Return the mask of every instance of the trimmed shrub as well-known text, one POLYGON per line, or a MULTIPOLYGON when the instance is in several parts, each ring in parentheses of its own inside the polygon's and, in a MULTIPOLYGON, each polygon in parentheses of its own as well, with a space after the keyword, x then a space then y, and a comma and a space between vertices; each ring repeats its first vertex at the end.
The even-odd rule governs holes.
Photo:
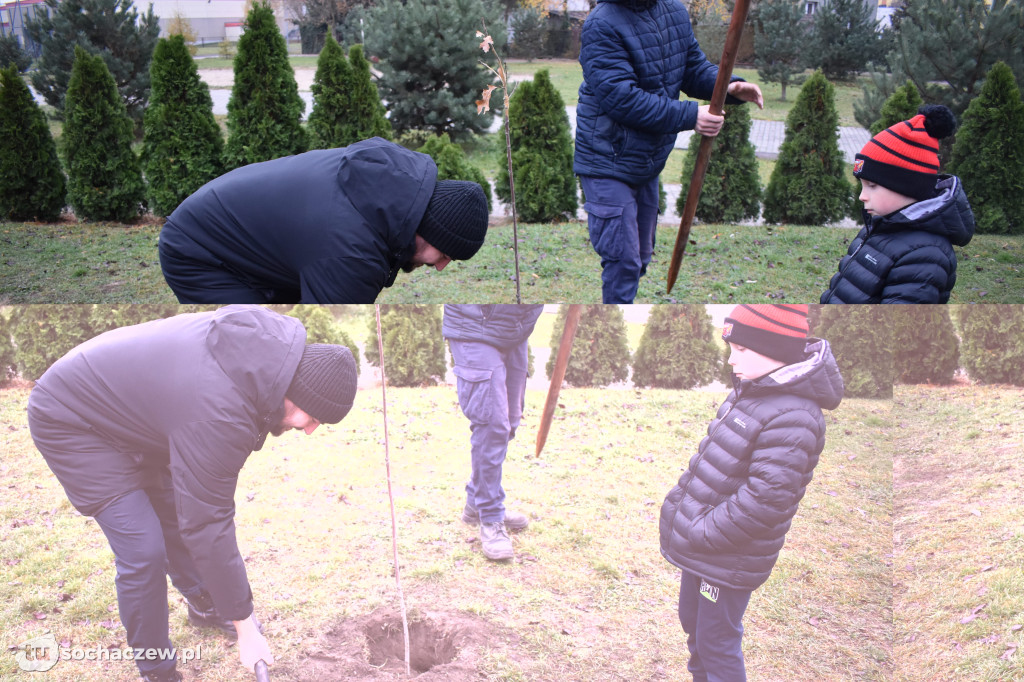
POLYGON ((1009 384, 1019 386, 1024 385, 1024 335, 1020 334, 1024 326, 1024 305, 979 305, 975 306, 958 306, 958 324, 962 341, 961 350, 962 363, 971 379, 983 384, 1009 384))
POLYGON ((134 127, 103 58, 89 54, 80 47, 75 47, 76 58, 66 96, 65 121, 62 144, 68 176, 68 199, 79 220, 128 222, 145 211, 145 189, 139 161, 131 147, 134 140, 134 127))
POLYGON ((891 126, 915 116, 918 110, 924 103, 917 88, 911 81, 907 81, 905 85, 899 88, 885 100, 880 112, 880 117, 870 127, 869 132, 873 136, 891 126))
POLYGON ((438 169, 438 180, 459 180, 476 182, 481 185, 487 200, 488 211, 492 208, 491 187, 483 172, 471 164, 460 146, 450 141, 448 134, 444 134, 439 137, 435 136, 426 141, 417 151, 429 155, 436 162, 438 169))
POLYGON ((234 83, 228 105, 228 137, 224 154, 224 163, 227 171, 246 165, 301 153, 307 150, 307 138, 301 120, 305 105, 298 92, 298 86, 289 61, 286 42, 278 27, 270 4, 256 1, 247 18, 244 32, 239 40, 234 65, 234 83))
POLYGON ((66 202, 66 184, 56 148, 44 115, 28 88, 13 65, 0 71, 0 220, 28 221, 35 220, 50 222, 58 220, 66 202))
POLYGON ((14 307, 9 323, 16 349, 15 362, 22 378, 35 381, 55 362, 73 348, 95 335, 90 324, 91 306, 81 305, 31 305, 14 307))
POLYGON ((17 376, 17 369, 16 352, 13 342, 11 325, 6 316, 0 311, 0 385, 17 376))
POLYGON ((830 344, 845 384, 845 396, 851 398, 891 398, 894 373, 893 360, 892 318, 903 311, 883 306, 822 306, 816 324, 812 329, 812 335, 826 339, 830 344))
MULTIPOLYGON (((383 340, 385 371, 388 386, 420 386, 436 384, 445 376, 445 347, 441 332, 442 316, 442 307, 438 305, 380 305, 383 340)), ((375 317, 371 315, 369 322, 370 335, 367 339, 364 356, 371 366, 380 367, 375 317)))
MULTIPOLYGON (((616 382, 625 381, 629 372, 630 356, 626 340, 626 329, 621 307, 608 305, 587 305, 583 307, 564 379, 568 385, 576 387, 603 387, 616 382)), ((561 305, 557 314, 550 343, 551 354, 546 365, 546 375, 551 378, 568 312, 568 305, 561 305)))
POLYGON ((820 71, 814 73, 804 84, 794 105, 787 116, 785 136, 765 193, 764 204, 764 218, 767 223, 790 223, 802 225, 818 225, 839 220, 852 212, 854 189, 846 177, 846 169, 843 155, 839 148, 837 131, 839 120, 835 104, 834 87, 820 71))
POLYGON ((160 40, 154 52, 151 71, 152 91, 150 105, 144 114, 144 137, 141 160, 148 184, 149 204, 154 214, 167 217, 188 196, 224 172, 222 157, 224 144, 220 128, 213 115, 213 105, 208 87, 200 78, 195 64, 181 34, 160 40))
POLYGON ((978 233, 1024 234, 1024 105, 1012 71, 1005 63, 999 62, 992 67, 978 97, 970 102, 955 140, 949 170, 960 177, 973 211, 978 233))
POLYGON ((906 384, 950 384, 959 365, 959 343, 947 307, 939 305, 913 305, 901 307, 896 315, 892 315, 893 354, 895 381, 906 384))
POLYGON ((308 122, 311 149, 323 149, 341 147, 376 136, 391 140, 391 128, 375 86, 372 82, 368 62, 363 55, 362 46, 354 45, 350 48, 348 60, 334 38, 328 34, 324 47, 319 56, 312 90, 314 103, 308 122))
POLYGON ((360 361, 358 347, 350 337, 337 325, 333 316, 328 308, 318 305, 300 304, 295 306, 286 314, 299 320, 305 328, 307 333, 306 344, 314 343, 338 345, 346 346, 350 350, 355 361, 357 375, 360 370, 360 361))
MULTIPOLYGON (((749 139, 751 124, 749 109, 744 105, 726 105, 725 110, 725 121, 719 135, 713 138, 712 149, 695 215, 699 220, 710 223, 717 222, 739 222, 748 218, 757 218, 760 212, 761 187, 755 148, 749 139)), ((683 214, 697 158, 702 136, 695 134, 691 136, 682 172, 682 186, 676 205, 678 214, 683 214)))
MULTIPOLYGON (((517 215, 524 222, 546 222, 574 216, 578 206, 577 195, 577 183, 573 170, 573 146, 568 117, 563 100, 552 84, 548 70, 537 71, 532 81, 521 82, 511 95, 508 114, 517 215)), ((512 200, 507 162, 500 165, 495 187, 496 194, 507 204, 512 200)))
POLYGON ((703 306, 669 305, 653 306, 633 360, 633 370, 632 381, 634 386, 677 389, 686 390, 705 385, 715 380, 719 367, 719 348, 714 339, 714 331, 711 320, 703 306))

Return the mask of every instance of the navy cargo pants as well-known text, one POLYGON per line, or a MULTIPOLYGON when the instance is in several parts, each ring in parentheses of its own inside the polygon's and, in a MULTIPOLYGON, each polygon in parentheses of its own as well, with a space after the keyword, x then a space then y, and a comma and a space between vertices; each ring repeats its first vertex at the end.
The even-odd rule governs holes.
POLYGON ((486 343, 451 339, 449 345, 453 356, 459 402, 463 413, 470 420, 472 473, 466 487, 467 503, 477 509, 482 523, 503 522, 505 517, 504 492, 502 485, 502 470, 509 442, 514 436, 522 418, 528 366, 528 342, 524 341, 506 348, 499 348, 486 343))
POLYGON ((752 592, 719 585, 687 571, 682 571, 679 601, 679 618, 687 637, 687 644, 690 655, 688 670, 692 674, 694 682, 745 682, 746 678, 744 661, 741 646, 743 630, 742 619, 752 592))

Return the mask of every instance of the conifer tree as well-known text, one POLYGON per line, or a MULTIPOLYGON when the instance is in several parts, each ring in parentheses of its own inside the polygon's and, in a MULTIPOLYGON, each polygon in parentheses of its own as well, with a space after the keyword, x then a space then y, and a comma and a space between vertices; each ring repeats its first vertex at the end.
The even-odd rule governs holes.
POLYGON ((908 384, 924 383, 950 384, 959 365, 959 344, 947 307, 939 305, 914 305, 901 307, 898 314, 891 316, 893 341, 893 358, 895 378, 897 382, 908 384))
MULTIPOLYGON (((761 188, 755 149, 749 139, 751 124, 749 109, 743 105, 725 105, 725 121, 719 135, 714 138, 711 154, 695 215, 700 220, 706 222, 738 222, 748 218, 756 218, 760 212, 761 188)), ((682 172, 682 185, 676 207, 679 214, 683 214, 702 136, 696 134, 691 136, 682 172)))
POLYGON ((806 23, 802 21, 804 12, 803 3, 799 0, 762 0, 752 11, 754 24, 757 29, 755 40, 755 64, 760 78, 765 81, 779 83, 781 87, 781 101, 786 101, 787 87, 794 75, 803 71, 802 57, 807 35, 806 23))
POLYGON ((488 210, 492 207, 490 184, 482 172, 469 162, 462 148, 449 140, 448 134, 444 134, 439 137, 432 137, 421 147, 417 151, 427 154, 435 161, 438 169, 437 180, 460 180, 476 182, 481 185, 487 200, 488 210))
POLYGON ((949 172, 959 175, 973 211, 978 232, 1019 234, 1024 233, 1024 103, 1011 70, 1006 64, 1000 62, 992 67, 978 97, 973 100, 965 113, 953 147, 949 172))
POLYGON ((223 136, 213 114, 213 106, 208 87, 200 78, 195 64, 181 35, 174 35, 159 41, 154 53, 151 70, 152 88, 150 104, 144 115, 144 138, 141 159, 149 189, 149 205, 155 215, 168 216, 186 198, 207 182, 223 173, 223 136))
POLYGON ((228 136, 224 156, 225 167, 230 170, 249 164, 301 153, 307 150, 307 138, 301 120, 305 105, 298 92, 298 87, 288 56, 286 43, 277 26, 273 11, 269 4, 257 1, 248 15, 244 32, 238 42, 238 52, 234 62, 234 83, 228 105, 228 136))
POLYGON ((714 340, 714 331, 710 319, 703 306, 691 305, 659 305, 652 308, 633 360, 633 385, 639 387, 646 386, 686 390, 705 385, 713 381, 716 377, 719 364, 719 349, 714 340))
POLYGON ((787 116, 785 136, 765 193, 764 218, 767 223, 792 223, 806 225, 818 225, 841 219, 850 212, 853 202, 853 187, 847 179, 843 155, 839 148, 837 131, 839 119, 835 103, 834 87, 819 70, 805 82, 795 103, 787 116))
POLYGON ((869 131, 872 136, 901 121, 908 120, 917 114, 919 108, 923 105, 923 101, 915 85, 911 81, 907 81, 905 85, 899 88, 890 96, 886 99, 881 109, 880 118, 871 125, 869 131))
POLYGON ((812 330, 812 335, 826 339, 831 347, 844 382, 846 397, 891 398, 894 374, 893 357, 892 318, 903 311, 887 306, 830 306, 820 307, 820 316, 812 330))
MULTIPOLYGON (((390 386, 420 386, 434 384, 445 376, 445 347, 441 332, 442 318, 442 307, 438 305, 380 305, 386 378, 390 386)), ((376 328, 375 315, 371 314, 368 325, 370 332, 365 345, 364 355, 370 366, 379 367, 378 338, 376 328)))
MULTIPOLYGON (((509 121, 516 206, 519 218, 526 222, 544 222, 561 219, 567 214, 574 215, 578 205, 576 189, 577 183, 573 170, 573 147, 569 122, 564 102, 551 82, 548 70, 542 69, 535 74, 533 80, 520 83, 511 95, 509 105, 509 121)), ((506 204, 512 198, 507 163, 500 166, 495 186, 496 193, 506 204)))
POLYGON ((360 368, 360 360, 357 345, 337 324, 328 307, 320 305, 306 304, 299 304, 291 308, 286 314, 299 320, 306 330, 306 343, 341 345, 346 346, 352 354, 358 375, 360 368))
MULTIPOLYGON (((624 381, 628 378, 630 355, 627 344, 625 321, 620 307, 609 305, 588 305, 583 308, 564 379, 568 385, 578 387, 603 387, 616 382, 624 381)), ((546 365, 546 374, 550 378, 553 370, 568 312, 568 305, 561 305, 557 314, 551 337, 551 355, 546 365)))
POLYGON ((151 57, 161 29, 151 6, 141 18, 130 0, 45 0, 47 12, 36 12, 31 20, 26 22, 26 31, 31 38, 42 46, 42 52, 31 79, 33 88, 58 112, 63 113, 77 46, 102 57, 126 106, 129 115, 137 126, 141 123, 150 88, 149 70, 151 57))
POLYGON ((68 177, 68 199, 78 219, 101 221, 108 220, 126 222, 140 215, 145 209, 145 187, 138 158, 131 147, 134 139, 134 127, 110 73, 102 57, 90 55, 82 47, 76 47, 76 57, 66 96, 65 121, 62 143, 68 177))
POLYGON ((0 68, 4 69, 11 65, 15 65, 17 72, 26 72, 32 63, 32 56, 20 46, 17 36, 13 33, 8 33, 0 36, 0 68))
POLYGON ((861 0, 825 0, 816 14, 811 29, 806 53, 810 67, 820 69, 829 80, 844 81, 863 69, 871 57, 876 54, 881 43, 875 18, 875 7, 861 0))
POLYGON ((982 384, 995 384, 1004 383, 1024 387, 1024 336, 1019 331, 1024 328, 1024 305, 1003 305, 984 305, 956 306, 957 322, 962 341, 961 350, 961 361, 970 378, 982 384))
POLYGON ((367 54, 382 56, 379 66, 382 73, 379 85, 383 99, 387 102, 392 126, 399 133, 411 130, 429 130, 438 135, 448 132, 454 141, 472 133, 485 133, 493 121, 492 113, 478 114, 475 102, 492 77, 480 62, 482 53, 475 32, 486 26, 497 46, 504 43, 503 25, 496 4, 482 0, 380 0, 370 11, 366 27, 367 54))
POLYGON ((369 63, 363 55, 362 46, 354 45, 350 48, 348 60, 334 37, 328 34, 324 47, 319 56, 317 70, 312 88, 314 103, 308 122, 311 148, 318 149, 341 147, 372 137, 391 138, 391 129, 378 93, 370 74, 369 63))
POLYGON ((52 222, 58 220, 66 202, 66 183, 54 142, 44 115, 17 70, 14 64, 0 71, 0 220, 28 221, 33 220, 52 222))

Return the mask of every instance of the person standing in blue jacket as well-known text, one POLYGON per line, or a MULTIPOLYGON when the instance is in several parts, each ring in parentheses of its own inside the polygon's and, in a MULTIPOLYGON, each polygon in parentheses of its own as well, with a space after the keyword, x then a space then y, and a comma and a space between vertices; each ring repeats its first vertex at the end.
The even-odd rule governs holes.
MULTIPOLYGON (((679 99, 680 93, 707 101, 711 98, 719 68, 707 60, 694 37, 688 14, 680 0, 599 0, 582 28, 580 62, 584 70, 576 114, 574 170, 585 194, 590 240, 602 264, 602 297, 604 303, 631 303, 652 256, 659 205, 658 179, 679 132, 691 129, 705 136, 717 136, 725 118, 710 113, 709 106, 679 99)), ((763 98, 759 86, 734 78, 728 89, 727 103, 755 102, 763 109, 763 98)))
POLYGON ((522 417, 528 368, 528 339, 543 309, 543 305, 459 305, 445 304, 442 333, 447 340, 453 357, 459 403, 464 415, 470 420, 471 475, 466 487, 466 502, 461 518, 466 523, 479 526, 483 554, 490 560, 509 560, 515 555, 508 531, 524 530, 530 521, 524 514, 505 510, 502 471, 509 441, 513 439, 522 417))
POLYGON ((407 272, 425 264, 441 272, 451 260, 469 260, 484 243, 488 222, 487 200, 479 183, 437 179, 437 166, 429 156, 374 137, 343 148, 320 150, 244 166, 212 180, 186 199, 170 214, 159 236, 159 255, 164 278, 181 303, 373 303, 382 290, 392 285, 399 270, 407 272))
POLYGON ((167 576, 186 599, 189 620, 193 625, 216 628, 237 639, 240 661, 251 671, 260 659, 272 665, 273 656, 254 613, 253 596, 236 539, 234 496, 239 473, 251 452, 261 449, 268 434, 279 435, 294 428, 310 434, 322 423, 339 423, 352 408, 358 374, 351 352, 344 346, 306 343, 306 331, 298 320, 255 306, 229 306, 213 312, 181 315, 106 332, 78 346, 52 365, 35 384, 28 401, 28 421, 33 441, 78 512, 93 517, 107 538, 115 557, 118 612, 133 652, 171 651, 169 659, 135 655, 135 664, 146 682, 180 682, 169 634, 167 576))

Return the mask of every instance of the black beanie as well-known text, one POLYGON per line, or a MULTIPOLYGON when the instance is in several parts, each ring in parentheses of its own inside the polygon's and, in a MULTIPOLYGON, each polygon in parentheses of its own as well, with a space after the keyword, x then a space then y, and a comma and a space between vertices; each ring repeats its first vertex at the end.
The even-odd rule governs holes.
POLYGON ((425 241, 453 260, 467 260, 475 255, 484 242, 488 223, 487 201, 481 186, 475 182, 451 180, 442 180, 437 182, 417 232, 425 241))
POLYGON ((350 350, 346 346, 322 344, 310 344, 305 346, 302 357, 291 383, 285 394, 296 406, 321 423, 334 424, 340 422, 352 407, 357 384, 356 366, 350 350))

